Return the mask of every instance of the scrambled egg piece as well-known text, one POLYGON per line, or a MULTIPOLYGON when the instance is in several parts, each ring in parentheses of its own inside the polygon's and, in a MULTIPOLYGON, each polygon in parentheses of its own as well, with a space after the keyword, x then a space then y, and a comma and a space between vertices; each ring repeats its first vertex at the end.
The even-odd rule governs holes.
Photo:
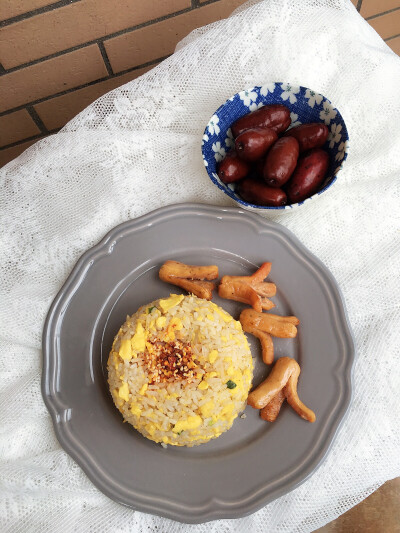
POLYGON ((119 397, 124 400, 127 401, 129 400, 129 390, 128 383, 124 381, 118 391, 119 397))
POLYGON ((166 312, 177 305, 184 299, 184 295, 176 295, 172 294, 169 298, 165 299, 160 299, 159 304, 161 308, 164 313, 166 312))
POLYGON ((200 390, 204 390, 208 389, 209 386, 207 382, 205 381, 201 381, 199 385, 198 384, 198 389, 200 390))
POLYGON ((154 424, 151 423, 147 425, 146 428, 148 432, 151 436, 153 436, 157 428, 156 427, 154 424))
POLYGON ((145 349, 146 338, 147 336, 146 331, 145 331, 141 322, 138 322, 137 324, 135 333, 131 340, 131 345, 134 352, 143 352, 145 349))
POLYGON ((114 365, 115 370, 118 371, 119 363, 120 363, 119 354, 118 352, 113 351, 111 355, 110 353, 108 364, 109 364, 113 363, 114 365))
POLYGON ((212 304, 216 313, 221 316, 222 319, 227 323, 231 322, 233 319, 229 314, 223 311, 216 306, 216 304, 212 304))
POLYGON ((146 382, 141 388, 139 391, 139 393, 140 395, 144 395, 148 387, 148 385, 146 382))
POLYGON ((234 326, 236 330, 241 331, 243 331, 242 328, 240 321, 235 321, 235 322, 234 326))
POLYGON ((129 339, 122 339, 119 351, 119 355, 124 361, 128 361, 132 359, 131 343, 129 339))
POLYGON ((207 402, 200 407, 200 411, 204 418, 208 418, 212 415, 215 405, 213 401, 211 400, 207 402))
POLYGON ((183 324, 181 320, 177 317, 173 317, 170 322, 169 327, 172 327, 177 330, 182 330, 183 326, 183 324))
POLYGON ((156 319, 156 327, 160 329, 162 329, 165 325, 166 321, 166 317, 161 316, 156 319))
POLYGON ((133 415, 140 416, 142 410, 141 409, 139 405, 140 404, 132 403, 131 406, 130 410, 133 415))
POLYGON ((214 363, 216 360, 218 356, 218 351, 216 350, 211 350, 208 357, 210 362, 210 363, 214 363))
POLYGON ((189 416, 186 420, 181 420, 177 421, 177 422, 172 430, 175 433, 179 433, 182 431, 195 429, 201 425, 203 421, 201 417, 197 415, 193 416, 189 416))
POLYGON ((225 404, 221 411, 219 418, 221 420, 226 420, 229 422, 233 422, 234 418, 237 416, 233 414, 234 407, 234 403, 230 401, 230 403, 225 404))
POLYGON ((172 341, 175 340, 175 330, 180 330, 183 328, 183 324, 181 320, 176 317, 171 318, 171 319, 167 329, 167 334, 168 338, 172 341))

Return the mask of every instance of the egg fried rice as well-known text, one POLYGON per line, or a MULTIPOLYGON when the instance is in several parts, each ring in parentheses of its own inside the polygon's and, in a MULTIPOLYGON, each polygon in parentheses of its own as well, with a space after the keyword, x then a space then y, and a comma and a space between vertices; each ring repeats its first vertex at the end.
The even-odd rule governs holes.
POLYGON ((196 297, 171 294, 168 298, 156 300, 142 307, 123 324, 115 338, 108 361, 108 380, 112 397, 123 418, 147 438, 163 445, 190 446, 198 445, 218 437, 232 426, 234 420, 245 406, 252 379, 253 367, 250 349, 240 323, 216 304, 196 297))

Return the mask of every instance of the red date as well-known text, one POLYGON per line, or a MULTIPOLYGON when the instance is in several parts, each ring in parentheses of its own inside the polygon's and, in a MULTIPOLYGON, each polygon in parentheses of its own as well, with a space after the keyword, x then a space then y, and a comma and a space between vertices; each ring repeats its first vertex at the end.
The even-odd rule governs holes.
POLYGON ((322 183, 328 168, 329 162, 329 154, 320 148, 315 148, 300 158, 294 173, 286 189, 288 198, 291 203, 295 203, 300 202, 313 195, 318 189, 322 183))
POLYGON ((235 148, 237 153, 240 158, 246 161, 255 161, 262 157, 277 139, 277 133, 273 130, 269 128, 252 128, 241 133, 235 140, 235 148))
POLYGON ((267 105, 257 110, 238 119, 231 127, 233 135, 235 138, 244 131, 255 127, 268 128, 273 129, 276 133, 280 133, 286 130, 289 126, 291 122, 289 109, 285 106, 280 104, 274 104, 272 105, 267 105))
POLYGON ((218 169, 218 175, 222 182, 228 184, 239 180, 243 178, 249 173, 250 167, 248 163, 244 161, 239 158, 236 152, 233 151, 228 153, 225 157, 220 163, 218 169))
POLYGON ((309 123, 307 124, 303 124, 293 128, 284 133, 284 137, 290 136, 296 138, 299 144, 300 152, 320 147, 324 145, 328 137, 329 131, 328 127, 322 123, 309 123))
POLYGON ((280 187, 288 181, 292 174, 296 166, 299 154, 299 145, 297 140, 293 137, 282 137, 271 148, 266 157, 263 172, 263 176, 266 184, 271 187, 280 187))
POLYGON ((285 192, 278 188, 272 188, 267 186, 261 182, 251 178, 247 178, 238 184, 238 191, 240 195, 245 201, 256 205, 267 206, 281 206, 285 205, 287 201, 287 197, 285 192))

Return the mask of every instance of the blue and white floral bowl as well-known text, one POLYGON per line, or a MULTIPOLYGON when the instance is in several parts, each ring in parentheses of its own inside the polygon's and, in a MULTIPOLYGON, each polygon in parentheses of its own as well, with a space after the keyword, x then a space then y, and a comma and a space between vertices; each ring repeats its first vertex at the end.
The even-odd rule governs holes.
POLYGON ((288 210, 309 202, 325 192, 335 183, 338 173, 347 157, 349 140, 345 123, 340 113, 327 98, 305 87, 292 85, 288 83, 271 83, 260 87, 258 86, 237 93, 219 107, 207 124, 202 141, 202 151, 204 164, 211 180, 241 207, 260 213, 270 210, 288 210), (224 184, 217 176, 217 165, 234 146, 234 141, 230 126, 239 118, 265 105, 282 103, 289 108, 292 121, 291 127, 304 123, 319 122, 324 122, 330 130, 327 141, 323 147, 329 154, 330 162, 325 180, 319 191, 309 198, 299 203, 276 207, 260 206, 246 202, 235 192, 235 184, 224 184))

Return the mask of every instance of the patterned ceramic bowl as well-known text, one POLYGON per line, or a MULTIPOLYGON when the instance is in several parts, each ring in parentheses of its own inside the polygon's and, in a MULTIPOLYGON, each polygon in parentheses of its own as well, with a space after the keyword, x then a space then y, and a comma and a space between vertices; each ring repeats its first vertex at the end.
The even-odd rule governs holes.
POLYGON ((347 157, 348 149, 348 135, 345 123, 339 112, 326 97, 307 88, 286 83, 272 83, 259 87, 255 87, 237 93, 219 107, 208 123, 203 136, 202 149, 204 164, 211 180, 241 207, 260 213, 270 210, 289 210, 295 207, 308 203, 329 189, 337 179, 337 175, 347 157), (265 105, 282 103, 289 108, 292 121, 291 127, 306 123, 317 122, 324 122, 328 127, 330 131, 327 141, 323 147, 329 154, 330 162, 326 177, 318 192, 309 198, 299 203, 276 207, 260 206, 246 202, 235 192, 235 184, 223 184, 217 174, 217 165, 234 145, 234 142, 230 126, 239 118, 265 105))

